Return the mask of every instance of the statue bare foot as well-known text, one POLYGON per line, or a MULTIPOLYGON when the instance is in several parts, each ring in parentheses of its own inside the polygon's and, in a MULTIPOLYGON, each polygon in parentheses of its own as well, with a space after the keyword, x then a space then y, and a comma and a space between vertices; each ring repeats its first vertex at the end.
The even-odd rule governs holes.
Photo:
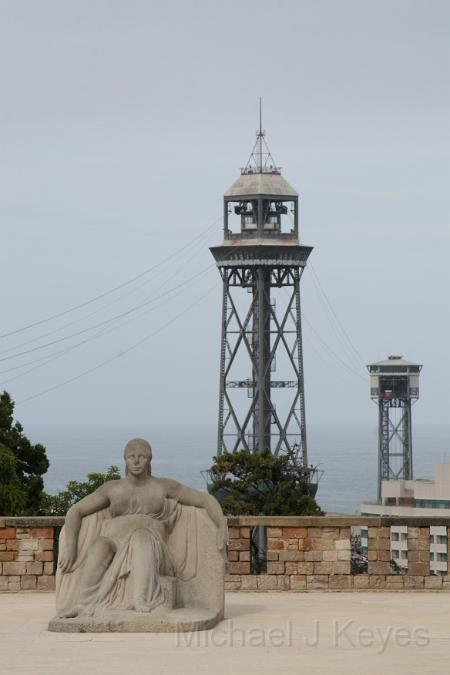
POLYGON ((75 606, 75 607, 68 611, 59 615, 59 618, 65 619, 68 618, 74 618, 81 615, 89 617, 94 615, 94 607, 88 608, 83 608, 79 606, 75 606))
POLYGON ((73 618, 79 615, 79 609, 76 607, 64 613, 59 614, 59 618, 64 619, 69 618, 73 618))
POLYGON ((151 607, 142 599, 137 599, 134 604, 134 608, 136 612, 143 612, 147 613, 151 611, 151 607))

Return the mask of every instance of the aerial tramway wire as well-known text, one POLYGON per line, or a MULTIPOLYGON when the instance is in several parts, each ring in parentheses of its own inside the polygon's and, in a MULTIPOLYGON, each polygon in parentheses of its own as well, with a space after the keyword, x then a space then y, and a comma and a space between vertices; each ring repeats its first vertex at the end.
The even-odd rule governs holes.
POLYGON ((353 366, 347 363, 334 351, 315 328, 305 315, 304 310, 302 310, 302 318, 310 329, 315 335, 322 347, 330 353, 336 359, 338 364, 339 364, 344 368, 351 374, 355 376, 364 381, 366 381, 364 377, 356 370, 353 367, 353 366))
MULTIPOLYGON (((39 369, 60 358, 66 354, 72 352, 73 350, 98 338, 111 333, 139 319, 164 305, 166 300, 153 307, 147 308, 145 311, 121 323, 109 327, 104 327, 99 331, 93 335, 69 347, 54 353, 50 357, 46 356, 4 371, 0 371, 1 374, 20 368, 32 365, 33 367, 26 371, 1 382, 4 384, 8 384, 17 380, 39 369)), ((189 286, 184 286, 170 298, 172 299, 181 294, 189 286)))
MULTIPOLYGON (((313 283, 314 281, 316 287, 319 292, 319 298, 321 295, 325 302, 324 304, 329 310, 336 326, 338 327, 347 344, 347 348, 350 347, 352 358, 356 358, 358 365, 362 364, 365 368, 366 363, 360 352, 356 347, 342 323, 329 298, 325 291, 316 271, 310 262, 308 266, 311 268, 313 283)), ((334 324, 330 321, 332 325, 334 324)))
POLYGON ((361 387, 363 386, 361 382, 354 380, 355 374, 346 370, 342 370, 342 366, 331 354, 327 352, 325 348, 306 332, 305 331, 304 336, 309 346, 316 354, 319 359, 325 364, 327 368, 334 368, 337 376, 343 381, 347 383, 354 383, 361 387))
POLYGON ((18 404, 22 404, 56 390, 82 378, 83 377, 96 371, 131 352, 136 349, 149 339, 161 332, 167 327, 176 321, 198 304, 213 291, 214 291, 219 282, 218 282, 209 289, 209 290, 164 324, 154 331, 146 335, 128 348, 115 355, 80 373, 79 374, 39 392, 19 401, 18 404))
MULTIPOLYGON (((62 387, 76 380, 97 370, 107 364, 135 349, 148 339, 162 331, 166 327, 171 324, 200 302, 204 298, 208 296, 215 288, 218 284, 214 284, 208 291, 191 304, 184 310, 178 314, 155 331, 147 335, 129 348, 110 358, 74 377, 31 396, 21 400, 17 403, 23 403, 62 387)), ((59 354, 67 353, 76 347, 104 334, 108 334, 114 330, 130 323, 134 320, 155 309, 151 307, 151 310, 147 310, 139 315, 117 326, 112 327, 110 330, 104 329, 94 336, 92 336, 78 345, 73 345, 69 348, 58 354, 54 354, 53 357, 43 364, 40 364, 43 366, 59 357, 59 354)), ((201 274, 205 274, 213 265, 201 271, 201 274)), ((39 366, 28 371, 36 370, 39 366)), ((196 278, 198 275, 194 275, 196 278)))
POLYGON ((149 298, 129 309, 125 311, 91 326, 71 334, 21 352, 5 357, 0 358, 0 362, 2 362, 20 357, 21 356, 34 352, 78 336, 102 326, 109 324, 114 321, 130 314, 145 306, 162 298, 193 280, 202 275, 215 265, 211 264, 199 272, 168 290, 158 296, 149 298))
POLYGON ((334 357, 348 372, 357 377, 365 382, 367 380, 360 373, 355 370, 351 366, 341 359, 339 355, 331 348, 321 336, 304 314, 303 315, 304 319, 309 328, 310 328, 324 348, 328 350, 334 357))
POLYGON ((216 219, 213 223, 186 244, 170 254, 159 262, 144 270, 130 279, 88 300, 71 307, 65 310, 5 333, 0 334, 0 339, 3 339, 43 324, 54 320, 91 304, 127 286, 148 274, 152 271, 160 267, 171 260, 175 254, 184 250, 216 225, 219 219, 216 219))
MULTIPOLYGON (((0 351, 0 355, 10 353, 21 347, 31 344, 51 335, 53 335, 75 324, 83 321, 95 315, 113 305, 144 287, 156 277, 163 273, 165 269, 161 268, 154 276, 109 302, 96 309, 96 310, 45 333, 41 334, 12 347, 0 351)), ((188 259, 187 263, 200 252, 203 250, 204 244, 201 240, 199 245, 197 237, 197 244, 192 254, 188 259)), ((187 248, 192 245, 193 241, 186 245, 186 249, 180 249, 174 253, 173 258, 174 260, 180 253, 184 253, 187 248)), ((164 283, 154 290, 157 291, 167 283, 167 279, 164 283)), ((203 238, 209 233, 204 231, 201 237, 203 238)), ((172 278, 178 274, 175 272, 172 276, 172 278)), ((17 365, 14 369, 21 367, 17 365)), ((182 269, 180 266, 179 271, 182 269)))

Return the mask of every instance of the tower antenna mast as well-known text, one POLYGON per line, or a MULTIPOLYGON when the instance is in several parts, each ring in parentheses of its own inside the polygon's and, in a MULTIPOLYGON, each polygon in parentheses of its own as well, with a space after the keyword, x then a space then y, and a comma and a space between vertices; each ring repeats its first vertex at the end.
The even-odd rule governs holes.
POLYGON ((260 96, 259 101, 259 131, 258 135, 259 145, 259 172, 262 173, 262 147, 263 137, 264 133, 262 129, 262 99, 260 96))
POLYGON ((280 167, 277 167, 272 156, 269 148, 265 139, 266 132, 264 130, 262 126, 262 98, 259 96, 259 127, 256 132, 256 140, 249 158, 245 167, 241 169, 241 174, 266 173, 280 173, 280 167))

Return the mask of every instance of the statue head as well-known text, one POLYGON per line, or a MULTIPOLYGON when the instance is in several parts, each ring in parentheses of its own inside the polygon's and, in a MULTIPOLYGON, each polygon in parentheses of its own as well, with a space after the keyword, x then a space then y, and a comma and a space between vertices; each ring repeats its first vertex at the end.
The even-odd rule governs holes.
POLYGON ((151 475, 151 468, 152 450, 150 444, 144 439, 137 438, 129 441, 126 445, 124 450, 125 468, 125 474, 128 475, 130 473, 135 476, 139 476, 143 474, 151 475))

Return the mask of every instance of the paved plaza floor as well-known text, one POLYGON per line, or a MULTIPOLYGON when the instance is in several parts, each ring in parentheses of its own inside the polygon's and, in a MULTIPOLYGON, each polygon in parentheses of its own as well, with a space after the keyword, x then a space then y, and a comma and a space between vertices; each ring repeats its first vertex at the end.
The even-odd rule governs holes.
POLYGON ((450 673, 450 595, 438 593, 228 593, 226 600, 226 619, 213 630, 188 634, 64 634, 47 632, 47 623, 54 613, 54 594, 27 592, 14 594, 0 593, 0 675, 128 675, 253 674, 264 675, 319 674, 398 675, 450 673))

